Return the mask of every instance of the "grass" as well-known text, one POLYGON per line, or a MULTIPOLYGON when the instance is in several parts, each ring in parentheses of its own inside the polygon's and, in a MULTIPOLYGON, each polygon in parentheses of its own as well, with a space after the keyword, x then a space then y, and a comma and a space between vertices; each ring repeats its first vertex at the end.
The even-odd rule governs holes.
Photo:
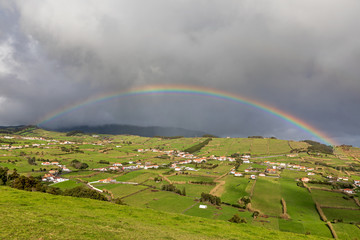
POLYGON ((321 221, 316 209, 315 204, 310 193, 309 193, 307 189, 303 188, 297 186, 294 180, 280 178, 281 195, 285 200, 287 207, 287 212, 291 219, 289 221, 283 220, 279 220, 279 229, 283 231, 287 231, 301 233, 309 233, 314 235, 318 235, 328 237, 332 236, 328 228, 325 223, 321 221))
POLYGON ((192 181, 200 181, 213 182, 214 178, 203 176, 185 175, 176 175, 168 177, 169 180, 174 181, 183 181, 187 182, 192 181))
POLYGON ((254 155, 270 155, 269 148, 269 143, 267 139, 254 139, 256 138, 252 139, 251 154, 254 155))
POLYGON ((322 209, 328 220, 333 221, 331 220, 338 219, 342 219, 344 223, 349 223, 351 222, 360 224, 360 211, 358 210, 352 210, 340 209, 326 208, 322 208, 322 209))
POLYGON ((280 185, 278 179, 262 178, 258 178, 255 187, 252 199, 252 207, 259 210, 263 213, 273 216, 278 216, 282 213, 282 209, 280 201, 281 199, 280 189, 280 185))
POLYGON ((101 180, 101 179, 112 178, 117 175, 115 174, 103 172, 100 172, 100 173, 93 176, 87 177, 79 177, 80 179, 90 182, 101 180))
POLYGON ((287 140, 283 140, 269 139, 269 153, 272 154, 279 154, 288 153, 292 150, 291 149, 287 140))
POLYGON ((141 190, 147 188, 147 187, 139 185, 123 184, 110 184, 98 183, 94 183, 93 186, 100 189, 105 189, 109 190, 113 193, 115 197, 124 197, 141 190))
POLYGON ((51 185, 54 187, 56 187, 62 189, 62 190, 69 189, 79 186, 83 185, 85 185, 81 183, 77 183, 77 182, 73 180, 69 180, 67 181, 54 184, 51 185))
POLYGON ((216 186, 214 185, 209 185, 191 184, 174 184, 177 188, 181 190, 182 191, 185 187, 186 195, 187 196, 194 198, 200 198, 202 192, 207 193, 208 193, 216 186))
POLYGON ((332 224, 339 238, 339 239, 350 240, 359 240, 360 238, 360 230, 357 226, 349 224, 339 223, 335 223, 337 224, 332 224))
POLYGON ((230 176, 226 176, 223 180, 225 180, 224 192, 221 196, 221 200, 224 202, 232 204, 238 203, 239 199, 244 196, 248 196, 248 194, 245 190, 249 182, 249 179, 241 177, 235 177, 231 175, 230 176))
POLYGON ((312 193, 312 198, 322 206, 337 207, 338 207, 359 208, 352 199, 346 200, 343 198, 344 194, 335 192, 331 192, 319 190, 314 190, 313 188, 312 193))
POLYGON ((216 206, 206 203, 196 203, 192 208, 185 212, 186 215, 201 217, 205 218, 222 220, 227 221, 235 215, 233 214, 238 214, 241 218, 245 218, 248 222, 251 222, 252 217, 250 212, 241 212, 236 208, 231 207, 226 205, 216 206), (199 205, 207 205, 207 209, 203 209, 199 208, 199 205))
MULTIPOLYGON (((105 173, 88 170, 75 172, 70 163, 73 159, 77 159, 88 164, 91 168, 108 166, 115 162, 123 163, 133 161, 149 162, 160 165, 180 160, 180 158, 162 159, 155 157, 162 154, 149 152, 139 153, 133 150, 140 148, 147 149, 154 148, 166 150, 182 150, 201 142, 205 138, 189 138, 167 139, 117 135, 110 136, 112 143, 102 142, 102 146, 92 144, 102 141, 103 135, 97 138, 87 135, 83 135, 68 137, 64 134, 40 130, 24 133, 28 136, 44 136, 50 139, 67 140, 79 143, 72 145, 57 145, 24 148, 17 150, 0 150, 0 166, 10 167, 11 171, 15 168, 22 174, 35 176, 45 174, 38 169, 43 168, 40 164, 39 158, 55 160, 68 166, 73 172, 61 175, 71 180, 53 185, 65 189, 77 186, 76 177, 88 181, 94 181, 110 177, 115 178, 119 181, 128 181, 152 185, 159 189, 164 182, 157 183, 151 179, 169 170, 168 169, 148 170, 142 170, 125 173, 105 173), (61 150, 62 146, 68 149, 80 149, 84 153, 74 152, 67 153, 61 150), (37 157, 36 166, 27 164, 27 157, 37 157), (98 164, 100 160, 107 160, 110 164, 98 164), (17 161, 12 163, 7 161, 17 161)), ((313 190, 313 195, 304 188, 297 187, 295 179, 307 176, 306 172, 300 171, 282 170, 280 180, 258 177, 253 198, 253 207, 271 216, 279 216, 281 212, 280 197, 286 199, 290 220, 271 218, 261 219, 270 223, 252 220, 250 212, 240 212, 235 208, 224 204, 220 209, 210 206, 205 212, 196 205, 185 213, 213 219, 227 220, 237 213, 248 220, 247 226, 251 225, 291 232, 315 234, 326 237, 331 237, 329 229, 320 219, 314 205, 314 200, 325 206, 336 206, 356 208, 354 201, 343 199, 344 194, 313 190)), ((240 171, 250 167, 263 169, 267 166, 258 164, 265 160, 298 164, 314 168, 314 162, 317 161, 332 165, 319 170, 325 175, 343 176, 342 172, 334 169, 338 166, 345 166, 351 163, 358 163, 348 154, 356 154, 360 156, 360 149, 352 148, 350 152, 342 153, 345 160, 330 156, 320 155, 313 157, 301 152, 297 158, 291 158, 284 156, 270 157, 274 155, 280 155, 287 154, 293 148, 307 148, 307 143, 272 139, 232 138, 214 138, 211 142, 197 153, 198 156, 229 156, 235 153, 241 154, 250 153, 254 156, 263 156, 268 158, 252 159, 257 163, 243 164, 239 167, 240 171)), ((194 198, 200 197, 201 192, 209 192, 216 186, 187 184, 175 184, 181 190, 185 187, 188 196, 184 197, 168 192, 138 191, 147 188, 142 186, 111 184, 94 184, 98 187, 109 189, 117 197, 124 197, 124 201, 133 206, 180 213, 195 203, 194 198), (125 197, 133 193, 137 194, 125 197)), ((219 180, 226 182, 217 192, 223 201, 229 203, 237 203, 238 199, 245 195, 249 195, 253 180, 248 185, 249 177, 241 178, 227 176, 219 180)), ((180 175, 168 177, 173 181, 214 181, 215 176, 219 176, 229 171, 233 167, 234 163, 211 160, 208 163, 219 164, 215 169, 201 169, 197 172, 188 171, 190 175, 180 175)), ((357 220, 357 211, 322 208, 330 220, 342 217, 345 224, 336 224, 341 236, 351 236, 353 230, 348 223, 357 220)), ((13 146, 36 143, 47 143, 39 140, 34 141, 15 139, 13 146)), ((354 172, 349 172, 352 179, 360 179, 354 172)), ((310 178, 325 180, 320 174, 310 178)), ((310 185, 309 186, 332 187, 325 185, 310 185)), ((57 166, 45 167, 49 171, 57 166)), ((191 164, 187 166, 196 167, 191 164)), ((50 220, 46 218, 45 223, 50 220)))
POLYGON ((194 203, 194 199, 189 197, 184 197, 177 194, 171 192, 159 191, 146 190, 137 194, 124 198, 125 203, 129 204, 131 206, 141 207, 170 212, 180 213, 184 211, 185 209, 189 207, 194 203))
POLYGON ((154 175, 143 171, 133 171, 125 174, 116 178, 117 181, 128 182, 126 181, 133 182, 138 182, 136 183, 142 182, 146 180, 151 176, 154 175))
MULTIPOLYGON (((142 209, 126 206, 122 206, 95 200, 51 195, 42 193, 34 193, 12 189, 5 187, 0 187, 0 234, 0 239, 121 239, 236 239, 240 238, 253 239, 265 238, 272 239, 308 239, 306 236, 266 230, 248 225, 233 224, 222 221, 210 220, 182 215, 160 212, 148 209, 142 209)), ((312 236, 310 239, 319 239, 312 236)))

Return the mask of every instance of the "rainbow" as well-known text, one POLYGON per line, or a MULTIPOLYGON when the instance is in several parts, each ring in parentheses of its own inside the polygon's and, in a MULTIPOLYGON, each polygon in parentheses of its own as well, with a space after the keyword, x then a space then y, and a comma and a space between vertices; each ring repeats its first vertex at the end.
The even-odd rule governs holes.
POLYGON ((303 120, 291 114, 259 101, 220 90, 194 86, 182 85, 152 85, 134 88, 119 92, 115 92, 108 94, 99 95, 61 108, 54 112, 48 114, 40 120, 36 125, 41 126, 63 115, 77 110, 85 106, 118 98, 123 98, 131 96, 144 95, 193 95, 207 97, 244 104, 261 110, 286 121, 305 131, 320 140, 326 144, 334 146, 338 144, 337 143, 321 131, 307 123, 303 120))

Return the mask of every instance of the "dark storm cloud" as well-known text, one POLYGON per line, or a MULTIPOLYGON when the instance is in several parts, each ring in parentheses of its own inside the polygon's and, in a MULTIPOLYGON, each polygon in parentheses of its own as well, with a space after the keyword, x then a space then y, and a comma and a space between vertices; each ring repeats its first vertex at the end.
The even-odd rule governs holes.
MULTIPOLYGON (((190 84, 221 89, 262 101, 298 117, 342 142, 356 144, 360 138, 359 81, 360 43, 358 29, 360 3, 354 0, 342 1, 309 1, 262 0, 256 1, 169 1, 165 0, 143 1, 36 1, 29 0, 13 2, 2 0, 0 6, 0 124, 15 124, 35 122, 48 113, 96 95, 112 91, 119 91, 136 86, 156 84, 190 84)), ((132 123, 136 124, 176 126, 201 130, 224 136, 264 135, 295 139, 311 138, 312 136, 284 121, 259 110, 240 105, 190 97, 175 100, 168 97, 140 97, 142 98, 106 102, 102 105, 94 105, 64 116, 51 124, 71 124, 132 123)))

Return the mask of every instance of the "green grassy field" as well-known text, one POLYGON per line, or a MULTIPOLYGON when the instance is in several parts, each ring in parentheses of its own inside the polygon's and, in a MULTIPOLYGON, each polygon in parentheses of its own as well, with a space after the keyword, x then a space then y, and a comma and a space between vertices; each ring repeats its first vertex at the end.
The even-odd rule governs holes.
POLYGON ((221 196, 221 200, 224 202, 232 204, 236 204, 240 198, 244 196, 248 196, 248 194, 245 190, 249 182, 249 179, 241 177, 235 177, 231 175, 228 176, 227 176, 223 179, 225 182, 224 191, 221 196))
POLYGON ((273 216, 278 216, 282 213, 282 209, 280 201, 281 197, 279 179, 275 178, 276 179, 270 178, 258 178, 255 187, 251 203, 252 203, 252 207, 259 210, 263 213, 273 216))
MULTIPOLYGON (((51 195, 42 193, 33 193, 11 189, 7 187, 0 187, 0 215, 0 238, 5 239, 118 239, 236 239, 240 238, 253 239, 265 238, 272 239, 309 239, 309 238, 305 236, 266 230, 248 225, 233 224, 222 221, 210 220, 182 215, 160 212, 148 209, 142 209, 126 206, 122 206, 95 200, 51 195)), ((311 236, 310 239, 317 239, 311 236)))
POLYGON ((174 181, 186 181, 184 182, 193 181, 200 181, 209 182, 213 182, 214 178, 202 176, 190 175, 181 174, 183 175, 176 175, 168 177, 169 180, 174 181))
POLYGON ((196 203, 193 207, 185 212, 186 215, 201 217, 205 218, 222 220, 226 221, 233 217, 235 215, 233 214, 237 214, 242 218, 243 218, 247 220, 247 222, 251 222, 252 218, 251 213, 249 212, 242 212, 235 208, 228 206, 224 205, 218 206, 214 206, 210 204, 206 203, 196 203), (204 209, 199 208, 199 205, 206 205, 207 207, 208 208, 204 209))
POLYGON ((360 238, 360 230, 357 226, 349 224, 339 223, 335 223, 337 224, 332 224, 339 238, 339 239, 350 240, 359 240, 360 238))
POLYGON ((315 204, 310 193, 309 193, 307 189, 303 188, 297 186, 294 180, 280 178, 281 195, 285 200, 287 207, 287 212, 290 217, 290 221, 283 220, 279 221, 279 229, 282 231, 287 231, 301 233, 305 234, 306 233, 328 237, 332 236, 327 226, 322 222, 316 209, 315 204))
POLYGON ((187 208, 194 204, 194 199, 189 197, 184 197, 179 195, 172 192, 159 191, 151 190, 147 190, 123 199, 125 202, 131 206, 149 208, 168 212, 181 213, 187 208))
POLYGON ((136 182, 138 183, 143 182, 147 180, 151 177, 154 177, 158 175, 159 174, 153 173, 142 171, 132 171, 134 172, 129 172, 123 175, 116 178, 117 181, 125 182, 129 181, 130 182, 136 182))
POLYGON ((178 189, 183 190, 185 187, 186 195, 187 196, 194 198, 200 198, 202 192, 207 193, 208 193, 216 186, 214 185, 209 185, 191 184, 174 184, 178 189))
POLYGON ((78 186, 85 185, 82 183, 77 183, 77 182, 73 180, 69 180, 69 181, 62 182, 54 184, 51 185, 54 187, 56 187, 62 189, 62 190, 66 189, 70 189, 78 186))
MULTIPOLYGON (((4 139, 4 144, 12 141, 14 146, 29 145, 29 147, 15 150, 0 150, 0 166, 9 168, 11 173, 15 167, 21 175, 41 177, 51 169, 57 169, 57 166, 42 166, 41 161, 57 161, 74 171, 61 176, 71 180, 53 185, 64 190, 81 185, 77 183, 78 179, 90 182, 110 177, 120 181, 126 181, 140 183, 147 185, 93 184, 98 188, 110 190, 115 196, 123 198, 124 202, 132 206, 185 214, 226 221, 236 213, 248 221, 247 226, 256 226, 276 230, 328 237, 332 237, 329 228, 320 219, 315 207, 315 201, 324 206, 350 208, 359 208, 352 199, 346 200, 344 194, 317 190, 313 189, 311 194, 307 189, 296 186, 296 179, 307 176, 306 172, 286 169, 279 170, 280 178, 258 177, 252 200, 252 208, 257 209, 271 217, 251 218, 251 212, 242 212, 238 209, 227 205, 217 207, 210 205, 206 210, 198 208, 199 203, 195 201, 202 192, 209 193, 216 185, 209 185, 188 184, 187 181, 198 181, 213 182, 215 178, 229 172, 237 163, 226 161, 222 162, 208 159, 208 167, 213 164, 218 166, 212 169, 203 168, 199 165, 191 164, 186 165, 198 170, 172 176, 166 175, 170 180, 176 182, 187 182, 183 184, 175 184, 178 189, 185 189, 187 193, 185 197, 169 192, 159 191, 162 185, 169 183, 164 180, 156 183, 153 178, 170 171, 170 168, 145 170, 109 172, 93 172, 92 168, 107 167, 116 162, 126 164, 131 161, 148 162, 160 165, 182 160, 180 157, 164 157, 162 153, 156 153, 149 151, 141 153, 135 149, 183 150, 198 143, 203 142, 205 138, 182 138, 170 139, 154 138, 126 135, 100 135, 96 137, 85 134, 69 137, 65 134, 36 129, 31 132, 23 132, 27 136, 43 136, 61 141, 72 141, 76 144, 62 145, 58 143, 48 146, 45 141, 38 140, 4 139), (77 170, 70 164, 75 158, 89 165, 86 170, 77 170), (286 200, 289 220, 280 218, 282 211, 281 198, 286 200), (37 165, 30 165, 27 158, 35 156, 37 165), (32 143, 46 144, 38 147, 31 147, 32 143), (102 160, 110 163, 98 163, 102 160)), ((350 179, 360 179, 359 172, 339 170, 353 164, 358 164, 354 156, 360 152, 358 148, 352 148, 347 152, 336 151, 341 157, 323 154, 309 155, 305 152, 300 153, 295 157, 285 156, 293 149, 307 149, 308 143, 274 139, 240 138, 213 138, 211 142, 194 155, 201 156, 229 156, 233 154, 238 158, 243 154, 251 154, 253 158, 250 164, 241 164, 237 171, 242 172, 248 168, 264 170, 268 166, 262 163, 267 160, 276 162, 298 164, 303 166, 316 168, 316 175, 309 178, 324 181, 328 175, 339 176, 351 175, 350 179)), ((218 180, 217 185, 224 183, 217 189, 216 194, 226 203, 235 204, 243 196, 248 196, 255 180, 249 180, 249 175, 242 177, 236 177, 229 175, 218 180)), ((350 239, 351 235, 357 236, 356 232, 350 223, 357 221, 359 211, 339 209, 331 209, 323 206, 323 210, 329 219, 342 219, 344 223, 336 223, 336 228, 345 239, 350 239)), ((307 184, 311 187, 333 188, 329 185, 307 184)))
POLYGON ((321 205, 323 206, 336 207, 338 207, 359 208, 352 199, 346 200, 343 198, 344 194, 335 192, 331 192, 319 190, 312 190, 312 195, 313 199, 321 205))
POLYGON ((269 150, 271 154, 281 154, 288 153, 292 150, 291 149, 287 140, 281 140, 269 139, 269 150))
POLYGON ((360 210, 352 210, 342 209, 326 208, 322 208, 323 211, 326 216, 330 221, 335 219, 339 220, 340 219, 345 223, 355 223, 360 224, 360 210))

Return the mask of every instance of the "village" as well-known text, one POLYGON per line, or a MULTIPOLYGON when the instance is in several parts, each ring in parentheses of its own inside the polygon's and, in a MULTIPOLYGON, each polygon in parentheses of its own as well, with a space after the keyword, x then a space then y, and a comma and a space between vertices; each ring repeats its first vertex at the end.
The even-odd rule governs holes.
MULTIPOLYGON (((332 212, 336 212, 343 219, 356 219, 355 215, 360 207, 357 202, 360 186, 360 178, 357 171, 357 149, 348 153, 338 148, 335 155, 306 152, 307 143, 272 139, 244 139, 228 138, 224 139, 194 138, 158 139, 133 136, 116 136, 88 135, 52 137, 47 131, 47 137, 19 136, 1 136, 0 165, 11 169, 16 168, 22 174, 35 177, 47 186, 65 191, 79 186, 94 190, 110 199, 119 198, 126 205, 175 212, 188 215, 227 220, 236 213, 250 224, 271 228, 282 224, 281 219, 288 222, 286 215, 299 222, 303 217, 295 215, 296 204, 305 204, 317 227, 324 222, 319 217, 315 204, 332 220, 338 220, 332 212), (193 152, 186 151, 200 144, 201 148, 193 152), (300 193, 302 197, 293 197, 294 192, 300 193), (347 165, 341 163, 345 161, 347 165)), ((304 225, 307 231, 318 231, 308 225, 304 225)), ((323 228, 324 236, 328 236, 327 230, 323 228)))

